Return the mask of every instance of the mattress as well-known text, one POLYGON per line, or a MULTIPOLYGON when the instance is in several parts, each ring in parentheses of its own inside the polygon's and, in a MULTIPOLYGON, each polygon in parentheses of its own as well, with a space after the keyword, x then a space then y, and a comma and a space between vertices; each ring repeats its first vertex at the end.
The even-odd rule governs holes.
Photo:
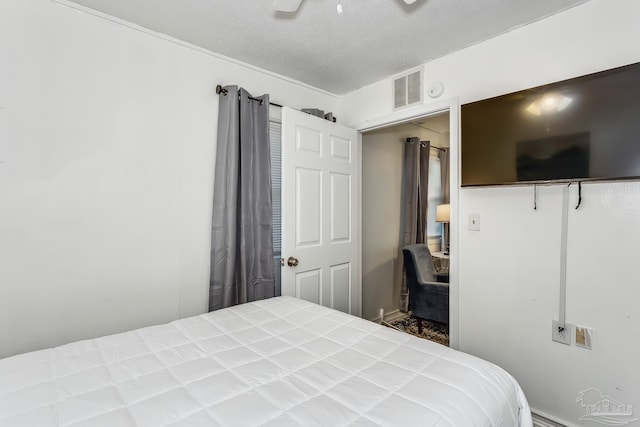
POLYGON ((291 297, 279 297, 233 307, 165 324, 24 354, 0 360, 0 426, 293 426, 532 426, 531 415, 523 392, 513 377, 496 365, 464 353, 343 313, 291 297))

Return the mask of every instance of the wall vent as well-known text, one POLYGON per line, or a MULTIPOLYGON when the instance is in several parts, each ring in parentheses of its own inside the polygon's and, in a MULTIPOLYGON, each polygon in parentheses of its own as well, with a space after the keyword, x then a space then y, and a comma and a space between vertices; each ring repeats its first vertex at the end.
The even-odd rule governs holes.
POLYGON ((393 96, 394 104, 393 109, 396 110, 418 104, 422 103, 423 97, 422 82, 423 80, 422 75, 423 71, 421 67, 420 69, 415 69, 407 73, 392 79, 393 85, 393 96))

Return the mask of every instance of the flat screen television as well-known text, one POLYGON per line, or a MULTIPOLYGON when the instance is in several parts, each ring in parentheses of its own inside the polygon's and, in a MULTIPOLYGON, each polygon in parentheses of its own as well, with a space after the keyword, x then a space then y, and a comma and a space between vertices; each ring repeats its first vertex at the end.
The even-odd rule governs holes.
POLYGON ((592 180, 640 179, 640 63, 626 66, 463 105, 461 111, 461 186, 583 181, 592 180))

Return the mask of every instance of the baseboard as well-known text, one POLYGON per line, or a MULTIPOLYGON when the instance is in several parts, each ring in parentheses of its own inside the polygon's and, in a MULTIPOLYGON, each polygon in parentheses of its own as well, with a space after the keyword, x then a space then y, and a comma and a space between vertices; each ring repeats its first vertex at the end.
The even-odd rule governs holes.
POLYGON ((393 311, 388 313, 383 317, 385 317, 385 321, 390 322, 398 319, 408 314, 403 312, 399 310, 395 310, 393 311))
POLYGON ((536 427, 562 427, 561 425, 553 421, 546 418, 541 417, 538 415, 532 413, 533 422, 533 426, 536 427))
POLYGON ((558 419, 547 414, 541 412, 537 410, 532 410, 533 426, 536 427, 574 427, 574 425, 558 419))
MULTIPOLYGON (((386 322, 390 322, 402 317, 408 313, 401 312, 401 311, 397 309, 387 313, 384 313, 384 321, 386 322)), ((376 323, 381 323, 381 319, 379 315, 374 318, 370 319, 369 320, 376 323)))

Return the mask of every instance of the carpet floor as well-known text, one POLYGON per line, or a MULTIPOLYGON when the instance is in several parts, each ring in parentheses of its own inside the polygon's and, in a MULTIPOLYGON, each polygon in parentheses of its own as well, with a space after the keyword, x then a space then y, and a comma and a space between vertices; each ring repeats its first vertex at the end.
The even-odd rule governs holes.
POLYGON ((391 326, 404 332, 448 346, 449 344, 449 331, 448 324, 424 320, 422 322, 423 329, 421 335, 418 332, 417 320, 405 314, 403 317, 388 322, 391 326))

